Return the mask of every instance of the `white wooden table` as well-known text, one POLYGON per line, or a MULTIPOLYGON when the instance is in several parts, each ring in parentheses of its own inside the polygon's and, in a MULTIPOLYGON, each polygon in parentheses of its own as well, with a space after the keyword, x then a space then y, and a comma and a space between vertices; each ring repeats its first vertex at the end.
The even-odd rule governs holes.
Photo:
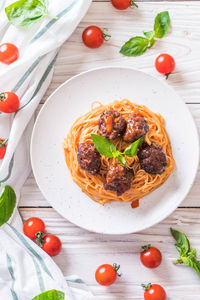
MULTIPOLYGON (((200 299, 200 280, 192 270, 186 267, 172 265, 172 261, 178 255, 172 238, 169 233, 169 227, 173 226, 189 235, 192 245, 200 252, 200 169, 189 194, 178 209, 169 217, 159 224, 142 232, 123 236, 106 236, 88 232, 70 223, 59 215, 55 210, 51 208, 40 192, 32 173, 23 187, 20 204, 20 209, 24 219, 33 216, 41 217, 47 223, 47 230, 60 236, 64 247, 61 254, 54 258, 65 275, 77 274, 89 285, 98 299, 119 299, 123 300, 138 299, 143 299, 143 291, 140 287, 141 283, 152 282, 159 283, 165 287, 170 300, 195 300, 200 299), (97 266, 103 263, 114 263, 120 263, 123 275, 114 285, 108 288, 101 287, 95 282, 94 275, 97 266), (145 268, 140 264, 139 255, 140 246, 151 243, 159 248, 163 254, 163 263, 159 268, 153 271, 145 268)), ((56 63, 53 80, 40 106, 46 99, 59 85, 72 76, 88 69, 101 66, 114 65, 132 66, 164 80, 166 80, 154 70, 154 60, 159 53, 166 52, 172 54, 176 61, 176 69, 168 80, 168 84, 172 86, 187 104, 194 118, 199 131, 200 129, 200 2, 139 2, 139 9, 129 9, 125 11, 116 11, 108 1, 98 0, 93 3, 84 19, 68 41, 63 45, 56 63), (122 57, 119 53, 120 46, 132 36, 139 34, 144 30, 152 30, 154 16, 158 13, 165 10, 169 10, 172 22, 172 32, 160 41, 151 49, 142 56, 137 58, 122 57), (107 28, 113 37, 98 50, 91 50, 85 47, 81 40, 81 34, 84 28, 92 24, 107 28)))

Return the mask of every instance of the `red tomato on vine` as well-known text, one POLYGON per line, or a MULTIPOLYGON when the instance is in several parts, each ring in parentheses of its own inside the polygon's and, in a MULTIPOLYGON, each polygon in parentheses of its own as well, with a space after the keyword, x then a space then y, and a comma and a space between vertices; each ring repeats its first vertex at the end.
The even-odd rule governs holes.
POLYGON ((9 140, 5 139, 0 139, 0 160, 4 158, 6 152, 7 146, 7 141, 9 140))
POLYGON ((111 37, 110 35, 105 33, 105 29, 103 30, 97 26, 89 26, 84 30, 82 35, 82 39, 85 45, 90 48, 99 48, 103 43, 105 39, 106 41, 111 37))
POLYGON ((112 5, 117 9, 122 10, 124 10, 128 8, 129 7, 135 6, 138 7, 136 3, 134 2, 132 1, 134 0, 111 0, 112 5))
POLYGON ((100 266, 99 266, 96 271, 95 276, 96 280, 99 284, 104 286, 108 286, 112 284, 116 281, 117 277, 122 275, 118 274, 118 269, 119 271, 120 266, 116 264, 113 264, 113 266, 109 264, 104 264, 100 266))

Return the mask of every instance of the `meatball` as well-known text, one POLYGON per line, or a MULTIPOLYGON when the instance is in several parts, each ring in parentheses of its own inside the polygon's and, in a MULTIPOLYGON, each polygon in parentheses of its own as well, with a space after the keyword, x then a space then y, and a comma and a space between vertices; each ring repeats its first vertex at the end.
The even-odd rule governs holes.
POLYGON ((162 147, 157 145, 158 144, 150 145, 150 146, 147 144, 143 144, 142 148, 139 151, 138 156, 141 167, 143 169, 148 173, 153 174, 162 174, 165 170, 166 165, 167 167, 167 161, 166 156, 164 152, 162 147))
POLYGON ((98 173, 99 173, 101 166, 100 154, 99 153, 96 149, 94 145, 89 143, 80 143, 78 149, 77 154, 77 158, 80 168, 84 170, 88 173, 94 175, 98 173))
POLYGON ((148 132, 149 128, 148 124, 145 119, 141 116, 136 114, 131 114, 128 119, 127 123, 127 127, 125 133, 123 137, 124 141, 129 142, 133 142, 135 141, 146 134, 148 132))
POLYGON ((108 171, 106 178, 106 182, 104 185, 105 190, 108 190, 116 192, 118 197, 119 196, 122 195, 125 191, 129 190, 131 186, 131 181, 133 176, 133 172, 128 170, 123 166, 120 164, 116 165, 111 165, 108 171))
POLYGON ((107 139, 113 140, 120 136, 124 133, 126 126, 126 122, 124 118, 116 111, 112 110, 108 111, 106 111, 102 113, 98 122, 99 130, 99 134, 104 137, 109 138, 107 139))

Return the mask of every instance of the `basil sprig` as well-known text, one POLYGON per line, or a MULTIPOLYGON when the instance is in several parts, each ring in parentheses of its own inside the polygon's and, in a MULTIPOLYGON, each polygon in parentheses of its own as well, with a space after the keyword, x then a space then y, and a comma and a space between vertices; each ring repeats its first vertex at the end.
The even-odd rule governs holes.
POLYGON ((139 146, 143 143, 145 136, 143 136, 137 140, 126 148, 123 154, 129 157, 133 157, 137 155, 137 151, 139 146))
POLYGON ((15 26, 28 26, 31 24, 36 22, 45 16, 49 16, 48 8, 49 2, 48 0, 20 0, 13 3, 7 7, 5 9, 6 14, 10 23, 14 25, 15 26))
POLYGON ((200 263, 197 258, 197 256, 196 249, 191 249, 190 243, 186 235, 172 228, 170 228, 171 233, 177 243, 175 245, 180 255, 180 256, 177 260, 173 262, 175 265, 178 264, 184 264, 194 269, 198 276, 200 277, 200 263))
POLYGON ((0 226, 1 226, 9 220, 12 215, 13 212, 16 204, 16 195, 14 190, 9 186, 5 186, 0 196, 0 226))
POLYGON ((64 300, 65 298, 65 294, 63 292, 55 290, 55 289, 51 290, 50 290, 42 293, 32 299, 33 300, 64 300))
POLYGON ((104 156, 111 158, 115 156, 112 155, 116 155, 117 151, 115 145, 113 144, 107 139, 106 138, 96 134, 91 134, 92 139, 96 149, 97 149, 98 152, 104 156))
POLYGON ((154 23, 154 29, 150 31, 146 32, 144 32, 145 37, 137 36, 136 36, 132 38, 123 45, 120 51, 123 55, 128 56, 134 57, 142 55, 147 49, 152 47, 156 41, 155 38, 161 38, 165 36, 169 31, 170 27, 170 17, 168 11, 166 11, 159 13, 156 17, 154 23))
POLYGON ((122 165, 128 169, 128 168, 126 165, 125 155, 129 157, 133 157, 137 155, 137 152, 138 148, 140 145, 144 140, 144 136, 143 136, 137 140, 127 147, 123 153, 117 150, 114 144, 109 141, 111 140, 106 139, 106 138, 96 134, 91 134, 91 137, 93 141, 94 145, 98 152, 104 156, 111 158, 117 158, 122 165))
POLYGON ((162 38, 163 37, 169 32, 170 26, 170 17, 168 11, 164 11, 166 12, 162 12, 157 15, 154 22, 154 37, 158 38, 162 38))

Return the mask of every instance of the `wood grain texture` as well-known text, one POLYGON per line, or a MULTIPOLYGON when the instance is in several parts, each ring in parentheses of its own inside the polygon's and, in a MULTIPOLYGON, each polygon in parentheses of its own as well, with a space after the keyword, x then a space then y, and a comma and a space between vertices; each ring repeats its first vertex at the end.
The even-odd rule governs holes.
POLYGON ((31 216, 42 217, 47 227, 47 232, 54 234, 58 234, 62 241, 63 247, 61 254, 54 258, 54 259, 65 275, 75 274, 79 274, 84 281, 89 285, 94 293, 100 297, 97 299, 119 299, 123 300, 134 299, 143 299, 143 293, 141 287, 141 283, 153 282, 162 284, 166 288, 168 296, 167 300, 196 300, 200 299, 200 289, 199 278, 193 270, 184 266, 175 266, 171 263, 178 257, 177 251, 174 246, 174 241, 169 232, 170 226, 183 231, 190 237, 191 245, 196 248, 200 253, 200 245, 199 241, 200 231, 200 218, 199 220, 200 209, 179 209, 168 218, 159 224, 137 234, 113 236, 101 235, 86 231, 70 223, 61 217, 52 209, 33 209, 21 209, 22 217, 26 219, 31 216), (115 263, 119 263, 121 266, 122 277, 118 279, 117 283, 108 288, 102 287, 97 285, 94 278, 94 273, 97 267, 103 263, 115 263), (160 267, 155 270, 149 270, 142 266, 139 259, 139 252, 141 246, 150 242, 160 249, 163 255, 163 261, 160 267))
POLYGON ((176 61, 176 69, 169 78, 168 83, 175 88, 175 89, 185 102, 193 102, 200 103, 200 58, 199 54, 200 48, 200 20, 199 16, 200 10, 200 2, 193 2, 166 2, 140 3, 139 8, 122 11, 115 10, 109 2, 94 2, 91 6, 86 16, 66 43, 62 47, 59 54, 56 65, 53 80, 44 98, 44 100, 62 83, 74 75, 92 68, 110 65, 127 66, 139 69, 153 75, 162 80, 165 80, 163 76, 158 74, 153 66, 154 61, 158 54, 165 52, 172 54, 176 61), (156 14, 167 9, 170 14, 172 22, 172 30, 167 36, 160 40, 149 50, 142 56, 134 58, 126 57, 120 54, 119 51, 124 42, 133 36, 137 35, 141 35, 144 30, 151 30, 153 26, 154 18, 156 14), (111 39, 101 47, 95 50, 87 48, 82 42, 81 36, 84 28, 94 23, 102 28, 108 28, 109 33, 112 35, 111 39))
MULTIPOLYGON (((45 199, 41 193, 35 181, 33 174, 31 174, 27 180, 21 191, 21 195, 20 206, 25 206, 29 207, 36 206, 49 206, 49 204, 45 199)), ((200 167, 199 167, 197 176, 194 183, 192 188, 185 200, 182 202, 181 206, 186 207, 200 207, 200 197, 199 199, 200 192, 200 188, 199 184, 200 180, 200 167)), ((188 104, 188 106, 195 120, 196 124, 198 128, 198 132, 200 133, 200 105, 198 104, 188 104)), ((40 105, 41 109, 42 105, 40 105)))
MULTIPOLYGON (((32 173, 22 189, 20 204, 22 216, 26 219, 32 216, 42 217, 47 226, 47 232, 59 235, 63 244, 63 251, 54 259, 65 275, 78 274, 90 287, 99 300, 138 300, 143 299, 143 292, 140 286, 141 283, 153 282, 162 284, 166 289, 168 296, 167 300, 200 300, 200 286, 198 276, 190 269, 183 266, 175 266, 171 263, 177 256, 177 252, 174 246, 174 242, 169 232, 170 225, 183 231, 190 237, 191 244, 200 252, 200 197, 200 167, 193 187, 179 208, 169 217, 159 224, 139 233, 122 236, 107 236, 88 232, 70 223, 51 208, 40 192, 32 173), (97 266, 103 263, 115 263, 121 264, 122 276, 115 285, 107 288, 97 285, 94 278, 94 273, 97 266), (158 269, 154 270, 145 269, 140 263, 139 258, 140 247, 149 242, 158 247, 163 252, 163 263, 158 269)), ((168 82, 188 105, 194 118, 200 133, 200 8, 200 2, 196 1, 176 2, 172 1, 168 2, 139 2, 139 9, 129 9, 125 11, 118 11, 114 9, 108 0, 95 0, 83 20, 67 42, 61 48, 56 64, 52 82, 41 103, 61 84, 72 76, 92 68, 110 65, 119 66, 127 66, 142 70, 162 80, 166 80, 155 71, 153 64, 158 54, 162 52, 167 52, 173 55, 176 61, 176 71, 170 75, 168 82), (119 54, 119 49, 126 40, 133 36, 142 34, 143 30, 148 30, 152 28, 155 15, 163 10, 169 10, 172 21, 172 32, 156 43, 154 47, 138 58, 128 58, 119 54), (98 50, 92 50, 85 47, 81 40, 81 35, 84 28, 92 24, 107 28, 113 37, 98 50)), ((41 108, 42 103, 37 111, 41 108)))

